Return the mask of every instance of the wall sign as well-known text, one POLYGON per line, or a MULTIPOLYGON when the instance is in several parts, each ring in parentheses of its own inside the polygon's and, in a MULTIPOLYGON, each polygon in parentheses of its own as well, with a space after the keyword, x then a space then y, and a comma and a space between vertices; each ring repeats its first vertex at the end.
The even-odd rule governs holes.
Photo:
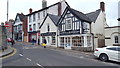
POLYGON ((68 30, 70 31, 66 31, 60 32, 60 35, 71 35, 76 34, 80 34, 80 30, 68 30))
POLYGON ((56 32, 49 32, 45 33, 41 33, 41 36, 55 36, 56 34, 56 32))

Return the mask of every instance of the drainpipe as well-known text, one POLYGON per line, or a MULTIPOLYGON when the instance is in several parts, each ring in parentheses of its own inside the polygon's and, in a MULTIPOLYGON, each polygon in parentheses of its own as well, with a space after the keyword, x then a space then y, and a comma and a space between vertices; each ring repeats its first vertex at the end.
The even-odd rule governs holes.
POLYGON ((58 26, 57 29, 57 34, 56 32, 57 36, 57 49, 58 47, 58 26))
POLYGON ((94 35, 95 34, 91 33, 93 40, 92 38, 93 43, 93 53, 95 48, 94 47, 95 46, 94 43, 94 35))

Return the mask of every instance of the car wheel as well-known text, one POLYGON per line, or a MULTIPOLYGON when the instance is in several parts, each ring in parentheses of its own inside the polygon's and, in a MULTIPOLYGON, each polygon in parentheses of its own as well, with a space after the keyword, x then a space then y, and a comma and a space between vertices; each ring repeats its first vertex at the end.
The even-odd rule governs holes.
POLYGON ((105 54, 101 54, 99 58, 101 59, 99 60, 106 62, 108 60, 108 56, 105 54))

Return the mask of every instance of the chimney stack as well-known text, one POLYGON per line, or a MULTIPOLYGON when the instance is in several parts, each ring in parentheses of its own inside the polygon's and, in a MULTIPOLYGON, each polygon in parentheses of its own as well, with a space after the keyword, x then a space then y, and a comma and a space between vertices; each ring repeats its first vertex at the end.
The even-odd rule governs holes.
POLYGON ((100 9, 103 11, 105 11, 105 3, 104 2, 100 2, 100 9))
POLYGON ((47 1, 46 0, 42 0, 42 9, 47 7, 47 1))
POLYGON ((62 7, 61 9, 62 6, 60 1, 58 4, 58 16, 61 16, 61 11, 62 7))
POLYGON ((29 11, 30 15, 32 12, 32 8, 30 8, 29 11))

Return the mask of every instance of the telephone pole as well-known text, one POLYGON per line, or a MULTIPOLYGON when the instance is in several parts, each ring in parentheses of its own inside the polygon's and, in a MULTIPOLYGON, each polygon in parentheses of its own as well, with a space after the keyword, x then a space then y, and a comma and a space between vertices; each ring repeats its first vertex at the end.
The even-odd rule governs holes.
POLYGON ((7 0, 7 21, 8 23, 8 19, 9 13, 8 15, 9 11, 9 1, 7 0))

